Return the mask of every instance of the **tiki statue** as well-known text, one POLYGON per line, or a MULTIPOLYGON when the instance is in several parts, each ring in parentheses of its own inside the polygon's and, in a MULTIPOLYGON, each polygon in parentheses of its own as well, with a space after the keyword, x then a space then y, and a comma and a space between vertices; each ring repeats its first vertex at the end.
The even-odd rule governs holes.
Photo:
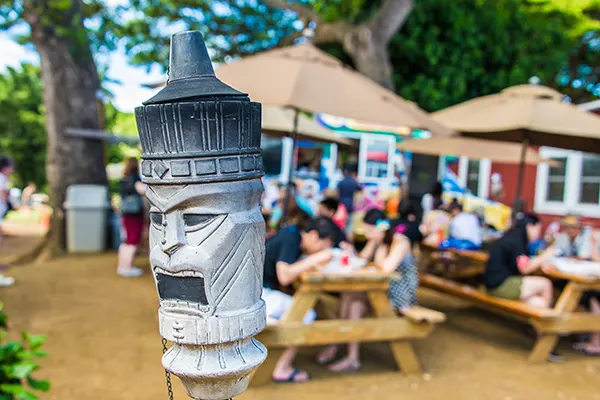
POLYGON ((171 42, 169 80, 166 87, 135 111, 142 149, 142 179, 148 186, 147 196, 151 204, 150 217, 150 260, 160 301, 159 322, 161 336, 174 344, 161 359, 165 369, 181 379, 189 396, 195 399, 220 400, 236 396, 247 388, 250 373, 266 359, 266 348, 252 337, 265 327, 265 307, 261 299, 265 228, 259 205, 263 187, 260 179, 263 173, 260 145, 261 125, 261 105, 250 101, 247 95, 228 86, 216 78, 201 33, 191 30, 174 35, 171 42))

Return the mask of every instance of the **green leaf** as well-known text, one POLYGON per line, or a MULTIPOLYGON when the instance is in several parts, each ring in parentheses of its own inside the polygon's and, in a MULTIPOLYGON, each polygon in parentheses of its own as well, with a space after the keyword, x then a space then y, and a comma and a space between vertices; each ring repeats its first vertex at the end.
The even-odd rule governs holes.
POLYGON ((28 341, 29 345, 32 350, 38 350, 44 343, 47 337, 46 335, 29 335, 28 341))
POLYGON ((19 384, 0 384, 0 390, 4 392, 5 393, 13 394, 14 395, 18 395, 25 392, 25 389, 19 384))
POLYGON ((38 400, 38 398, 35 394, 25 391, 21 393, 17 395, 16 394, 16 399, 19 400, 38 400))
POLYGON ((27 381, 30 387, 37 390, 47 392, 50 388, 50 384, 48 380, 37 380, 31 377, 27 377, 27 381))
POLYGON ((16 378, 21 378, 19 379, 25 378, 34 371, 39 368, 38 364, 32 361, 21 361, 9 367, 9 376, 16 378))

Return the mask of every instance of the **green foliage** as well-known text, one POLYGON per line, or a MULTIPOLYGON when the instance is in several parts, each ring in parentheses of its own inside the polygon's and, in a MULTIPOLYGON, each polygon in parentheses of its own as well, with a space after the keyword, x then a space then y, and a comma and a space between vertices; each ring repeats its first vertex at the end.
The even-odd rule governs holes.
POLYGON ((50 383, 46 380, 37 380, 30 375, 40 368, 36 360, 39 358, 46 357, 47 353, 41 350, 46 338, 44 335, 31 335, 25 332, 21 334, 21 341, 9 341, 5 338, 7 337, 6 326, 7 316, 3 309, 3 305, 0 301, 0 400, 35 400, 39 397, 30 390, 45 392, 50 389, 50 383))
MULTIPOLYGON (((600 91, 600 44, 599 33, 600 0, 416 0, 405 26, 393 38, 389 49, 394 71, 394 81, 399 94, 432 111, 475 97, 499 91, 507 86, 525 83, 533 76, 538 76, 543 84, 557 86, 577 101, 589 100, 595 91, 600 91)), ((216 61, 260 51, 278 45, 291 43, 290 39, 305 27, 294 11, 269 8, 264 0, 240 0, 224 1, 196 0, 193 7, 181 0, 134 0, 129 11, 142 11, 137 18, 132 18, 122 24, 122 34, 129 35, 126 39, 127 49, 134 63, 149 65, 158 62, 164 69, 168 64, 168 35, 175 29, 199 29, 203 31, 216 61), (164 27, 178 27, 171 30, 164 27)), ((323 21, 358 24, 367 21, 380 6, 380 0, 299 0, 289 3, 301 3, 310 7, 323 21)), ((351 60, 344 52, 340 43, 328 43, 320 47, 351 65, 351 60)))
MULTIPOLYGON (((134 113, 123 113, 116 109, 112 103, 107 103, 104 108, 106 121, 106 130, 113 133, 124 136, 137 136, 137 127, 134 113)), ((132 146, 125 143, 119 143, 117 144, 109 144, 108 149, 108 164, 123 162, 127 157, 139 157, 141 152, 140 151, 139 146, 132 146)))
POLYGON ((568 61, 568 54, 575 44, 574 40, 565 33, 576 26, 577 20, 566 14, 547 11, 535 6, 524 6, 522 0, 456 0, 452 2, 441 0, 419 0, 400 33, 393 38, 389 51, 395 74, 394 78, 399 94, 415 102, 428 111, 435 111, 471 98, 500 91, 507 86, 526 83, 533 76, 538 76, 543 84, 552 85, 556 75, 568 61))
POLYGON ((35 182, 40 188, 46 185, 46 173, 45 169, 46 157, 46 139, 43 102, 43 85, 39 75, 40 71, 38 67, 28 64, 24 64, 18 69, 8 68, 6 72, 0 76, 0 153, 8 154, 15 161, 15 174, 12 182, 18 187, 24 187, 30 181, 35 182))

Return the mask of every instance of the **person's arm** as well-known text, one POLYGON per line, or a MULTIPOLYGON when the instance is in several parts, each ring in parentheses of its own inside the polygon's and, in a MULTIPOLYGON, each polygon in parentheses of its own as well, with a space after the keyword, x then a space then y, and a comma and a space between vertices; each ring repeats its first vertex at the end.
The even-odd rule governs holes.
POLYGON ((361 251, 358 256, 363 259, 367 260, 371 260, 372 259, 377 248, 379 244, 379 242, 373 240, 369 240, 361 251))
POLYGON ((599 244, 598 235, 600 235, 600 231, 598 232, 593 232, 592 230, 591 239, 591 257, 592 261, 600 262, 600 249, 599 244))
POLYGON ((556 249, 553 247, 548 247, 543 253, 536 257, 532 258, 524 265, 519 267, 520 272, 524 275, 527 275, 532 273, 543 267, 548 261, 550 258, 554 257, 556 253, 556 249))
POLYGON ((324 250, 314 254, 296 262, 291 264, 282 261, 276 262, 276 272, 279 283, 283 286, 287 286, 291 284, 302 274, 331 260, 332 256, 331 250, 324 250))
POLYGON ((391 273, 395 271, 404 259, 409 253, 411 249, 410 245, 410 241, 403 235, 396 235, 393 242, 390 247, 388 254, 381 259, 376 258, 376 266, 380 268, 384 273, 391 273))
POLYGON ((144 196, 146 192, 147 186, 143 183, 140 181, 138 181, 134 183, 134 188, 137 193, 141 196, 144 196))

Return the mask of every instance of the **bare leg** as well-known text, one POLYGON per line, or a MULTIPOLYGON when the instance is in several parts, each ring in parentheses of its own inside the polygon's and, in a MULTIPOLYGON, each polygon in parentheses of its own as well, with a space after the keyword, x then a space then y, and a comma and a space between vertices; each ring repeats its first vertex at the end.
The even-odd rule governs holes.
MULTIPOLYGON (((343 359, 330 366, 329 369, 334 372, 343 372, 352 370, 353 371, 360 368, 360 343, 356 342, 348 343, 348 355, 343 359)), ((367 304, 365 299, 365 295, 362 293, 360 294, 352 294, 349 301, 350 301, 348 313, 348 320, 358 320, 363 317, 367 309, 367 304)))
MULTIPOLYGON (((591 334, 589 343, 585 344, 585 351, 592 354, 600 354, 600 332, 595 332, 591 334)), ((590 309, 592 314, 599 315, 600 313, 600 301, 596 298, 591 298, 590 303, 590 309)))
POLYGON ((527 276, 523 278, 521 290, 521 296, 520 300, 535 307, 546 308, 550 308, 553 300, 552 294, 553 292, 552 282, 548 279, 544 277, 527 276))
MULTIPOLYGON (((294 346, 285 350, 279 359, 276 365, 272 376, 275 381, 286 381, 295 373, 295 369, 292 365, 293 362, 297 353, 297 349, 294 346)), ((310 378, 306 371, 300 371, 296 373, 293 379, 294 382, 301 382, 308 381, 310 378)))
POLYGON ((142 270, 137 268, 133 267, 133 262, 136 254, 137 246, 123 243, 119 246, 118 257, 119 259, 118 264, 117 273, 123 276, 130 277, 136 277, 142 275, 142 270))
MULTIPOLYGON (((327 364, 333 361, 336 356, 339 345, 333 344, 328 346, 317 354, 317 363, 321 365, 327 364)), ((351 303, 352 299, 352 293, 342 293, 340 300, 340 319, 348 319, 349 315, 349 307, 351 303)))

